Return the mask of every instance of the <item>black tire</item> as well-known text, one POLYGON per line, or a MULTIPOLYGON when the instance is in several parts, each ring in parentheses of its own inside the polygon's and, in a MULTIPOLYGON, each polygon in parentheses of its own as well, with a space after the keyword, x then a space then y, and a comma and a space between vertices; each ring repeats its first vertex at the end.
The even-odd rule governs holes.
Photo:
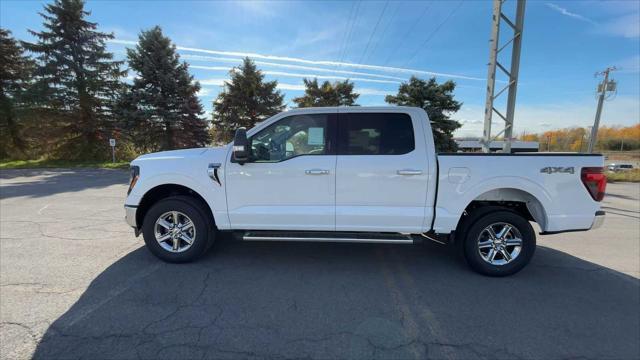
MULTIPOLYGON (((533 228, 527 219, 515 212, 508 209, 497 210, 489 212, 481 211, 470 215, 465 231, 461 236, 465 260, 473 270, 484 275, 500 277, 515 274, 527 265, 535 253, 536 243, 536 236, 533 228), (509 261, 503 256, 502 252, 493 250, 496 254, 494 258, 494 262, 507 262, 503 264, 493 264, 483 258, 483 256, 490 258, 493 245, 484 245, 490 248, 479 249, 479 242, 488 240, 489 230, 485 231, 491 224, 497 224, 495 228, 500 229, 501 224, 507 224, 515 228, 508 236, 515 242, 513 234, 516 230, 522 241, 518 254, 509 261)), ((516 245, 510 245, 503 250, 509 254, 516 251, 516 245)))
MULTIPOLYGON (((209 249, 213 242, 215 237, 215 230, 212 220, 205 209, 203 204, 196 199, 188 196, 173 196, 161 200, 156 203, 149 209, 144 218, 142 229, 144 240, 147 248, 157 257, 164 261, 174 263, 182 263, 194 261, 201 256, 209 249), (155 231, 156 221, 164 214, 173 211, 177 211, 187 216, 193 223, 195 230, 195 237, 192 244, 185 250, 181 252, 173 252, 162 247, 156 239, 155 231)), ((182 245, 187 246, 184 242, 180 242, 182 245)))

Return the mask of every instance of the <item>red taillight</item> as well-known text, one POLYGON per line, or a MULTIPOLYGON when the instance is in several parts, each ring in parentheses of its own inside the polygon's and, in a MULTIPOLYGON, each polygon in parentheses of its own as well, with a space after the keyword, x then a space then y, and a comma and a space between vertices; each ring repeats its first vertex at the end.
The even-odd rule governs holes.
POLYGON ((589 192, 592 197, 595 201, 601 201, 604 197, 606 188, 607 180, 602 167, 587 167, 581 169, 581 179, 583 183, 589 192))

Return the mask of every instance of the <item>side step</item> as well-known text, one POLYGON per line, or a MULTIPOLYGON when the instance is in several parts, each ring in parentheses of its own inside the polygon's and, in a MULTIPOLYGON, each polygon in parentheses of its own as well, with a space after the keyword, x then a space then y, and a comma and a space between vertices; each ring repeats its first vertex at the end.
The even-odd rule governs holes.
POLYGON ((241 238, 245 241, 290 241, 323 242, 367 243, 383 243, 406 244, 413 244, 414 240, 411 235, 395 233, 371 233, 349 232, 311 232, 273 231, 250 231, 245 233, 241 238))

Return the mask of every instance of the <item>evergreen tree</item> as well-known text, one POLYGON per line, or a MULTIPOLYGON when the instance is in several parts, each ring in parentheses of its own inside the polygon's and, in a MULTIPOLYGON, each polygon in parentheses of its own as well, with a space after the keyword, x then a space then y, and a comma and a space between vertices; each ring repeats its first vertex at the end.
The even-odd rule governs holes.
POLYGON ((347 80, 341 82, 337 81, 332 84, 326 81, 319 86, 317 79, 310 80, 305 78, 303 81, 306 87, 304 96, 293 99, 293 102, 297 104, 299 108, 308 107, 346 106, 354 106, 359 94, 353 92, 355 85, 347 80))
POLYGON ((24 105, 23 104, 26 90, 29 84, 33 68, 33 64, 31 60, 23 54, 23 50, 19 44, 12 38, 10 32, 7 30, 0 28, 0 158, 15 157, 23 154, 26 149, 26 145, 23 136, 24 105))
POLYGON ((137 72, 132 84, 120 100, 120 112, 126 120, 125 127, 129 129, 142 151, 153 151, 206 146, 210 140, 206 121, 202 116, 204 112, 201 103, 197 96, 200 86, 189 73, 187 62, 181 62, 175 46, 168 37, 164 36, 160 27, 157 26, 149 30, 141 32, 136 48, 127 50, 130 68, 137 72))
POLYGON ((257 123, 282 111, 286 107, 283 103, 284 97, 277 89, 277 81, 264 82, 264 76, 251 59, 245 58, 240 66, 231 70, 229 74, 231 78, 230 82, 225 82, 224 89, 218 96, 213 105, 214 109, 213 118, 213 130, 216 142, 226 142, 231 139, 236 128, 241 127, 251 128, 257 123))
POLYGON ((457 150, 457 146, 453 138, 453 132, 462 126, 459 122, 450 119, 450 115, 458 111, 462 104, 454 99, 453 92, 456 85, 453 81, 449 80, 439 85, 433 77, 427 81, 412 76, 408 83, 402 83, 396 96, 389 95, 384 99, 388 103, 403 106, 409 106, 420 107, 426 111, 431 122, 437 152, 452 152, 457 150))
POLYGON ((29 30, 38 40, 34 43, 22 43, 26 49, 36 54, 37 66, 35 73, 36 102, 47 115, 47 120, 56 119, 56 127, 62 130, 59 141, 58 156, 79 159, 101 159, 109 157, 108 140, 114 129, 113 107, 121 85, 120 78, 127 73, 119 69, 123 62, 113 60, 113 54, 106 51, 105 40, 112 39, 113 35, 97 31, 97 24, 86 20, 90 13, 84 9, 84 0, 55 0, 52 4, 44 5, 44 12, 39 14, 44 18, 44 30, 40 32, 29 30))

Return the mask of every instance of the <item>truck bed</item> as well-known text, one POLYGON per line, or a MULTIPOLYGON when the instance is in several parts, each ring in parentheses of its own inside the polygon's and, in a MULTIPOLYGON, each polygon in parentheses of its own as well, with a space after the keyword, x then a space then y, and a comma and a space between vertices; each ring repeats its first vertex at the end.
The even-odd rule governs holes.
POLYGON ((433 228, 436 233, 446 233, 454 229, 466 207, 473 201, 499 201, 503 198, 513 199, 514 194, 527 204, 528 209, 544 232, 555 232, 585 230, 592 226, 596 212, 600 210, 599 203, 593 199, 581 179, 581 168, 604 166, 604 157, 598 154, 552 153, 489 154, 481 153, 444 153, 437 156, 438 166, 437 195, 433 228))

